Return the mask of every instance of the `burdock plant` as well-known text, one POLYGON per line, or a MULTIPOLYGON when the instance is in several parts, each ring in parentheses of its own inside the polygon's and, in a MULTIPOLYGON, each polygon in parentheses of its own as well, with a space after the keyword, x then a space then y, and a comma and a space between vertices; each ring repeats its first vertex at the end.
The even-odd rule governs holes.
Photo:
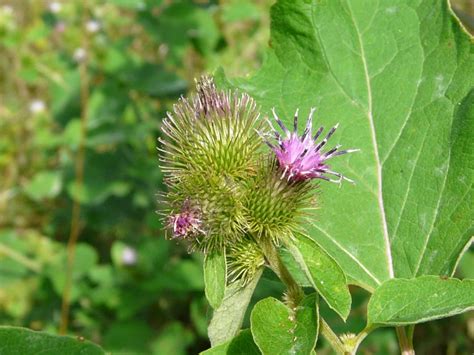
POLYGON ((266 265, 289 287, 284 298, 292 313, 304 298, 303 290, 289 272, 280 256, 283 249, 292 251, 296 260, 302 255, 297 254, 299 238, 306 236, 305 226, 312 219, 317 207, 317 193, 318 181, 324 180, 337 183, 351 180, 332 170, 327 160, 355 150, 339 150, 340 146, 329 149, 325 146, 338 127, 332 127, 324 137, 322 126, 313 135, 312 122, 315 109, 311 110, 302 134, 298 134, 298 109, 294 116, 294 125, 291 131, 282 123, 273 109, 274 120, 281 129, 277 131, 271 121, 262 119, 255 101, 245 93, 218 90, 211 77, 204 76, 197 83, 197 93, 189 98, 181 98, 164 120, 162 127, 163 137, 160 141, 161 164, 168 190, 166 194, 166 222, 169 238, 186 242, 191 251, 200 250, 206 255, 205 271, 213 270, 216 280, 206 283, 206 295, 214 294, 213 307, 217 308, 209 331, 213 346, 233 336, 240 327, 241 318, 236 320, 237 326, 232 328, 225 337, 212 335, 220 316, 219 304, 254 286, 266 265), (216 259, 221 267, 216 269, 216 259), (221 270, 220 276, 216 270, 221 270))

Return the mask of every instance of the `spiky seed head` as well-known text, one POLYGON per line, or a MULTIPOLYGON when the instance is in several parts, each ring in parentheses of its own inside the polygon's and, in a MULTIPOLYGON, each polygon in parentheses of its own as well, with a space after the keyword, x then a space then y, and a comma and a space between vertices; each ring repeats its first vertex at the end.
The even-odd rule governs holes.
POLYGON ((162 130, 166 138, 161 140, 162 162, 162 170, 169 176, 169 181, 178 180, 184 176, 199 174, 225 175, 234 178, 243 178, 247 171, 251 170, 258 159, 257 152, 260 148, 262 143, 257 134, 259 112, 255 102, 249 95, 221 91, 217 90, 211 77, 204 76, 197 83, 197 94, 189 99, 183 98, 174 106, 173 113, 168 113, 167 118, 163 121, 162 130))
POLYGON ((281 178, 281 173, 278 169, 276 160, 272 158, 262 163, 256 175, 247 182, 243 202, 246 224, 249 231, 256 239, 264 241, 269 240, 277 245, 288 242, 295 234, 304 232, 303 226, 306 219, 310 217, 316 208, 316 192, 315 185, 309 181, 295 182, 281 178))
MULTIPOLYGON (((243 218, 243 211, 241 199, 242 194, 237 183, 234 180, 219 176, 208 175, 210 176, 197 175, 190 179, 183 179, 170 186, 167 196, 167 203, 173 206, 179 206, 186 200, 198 201, 200 214, 199 217, 201 223, 200 234, 193 238, 192 249, 202 251, 206 253, 216 251, 221 251, 227 246, 242 237, 245 230, 245 222, 243 218)), ((172 207, 168 210, 173 211, 172 207)))
POLYGON ((259 269, 263 267, 265 263, 265 259, 262 249, 248 236, 231 246, 228 251, 227 255, 228 277, 229 283, 237 282, 241 282, 243 286, 252 280, 259 269))
POLYGON ((272 127, 277 142, 266 141, 275 154, 283 176, 289 180, 298 181, 302 181, 312 179, 321 179, 333 182, 340 183, 344 180, 354 182, 341 174, 333 171, 327 163, 328 159, 341 155, 357 151, 357 149, 339 150, 339 145, 325 152, 322 151, 329 139, 337 129, 338 125, 331 128, 325 138, 318 143, 317 140, 323 131, 323 127, 321 127, 312 138, 312 121, 315 110, 316 109, 312 108, 309 115, 304 132, 300 137, 297 130, 298 122, 298 109, 294 116, 294 124, 293 131, 289 130, 278 117, 274 109, 272 110, 274 118, 284 133, 284 137, 281 136, 279 132, 272 127), (338 178, 332 180, 331 175, 335 176, 338 178))

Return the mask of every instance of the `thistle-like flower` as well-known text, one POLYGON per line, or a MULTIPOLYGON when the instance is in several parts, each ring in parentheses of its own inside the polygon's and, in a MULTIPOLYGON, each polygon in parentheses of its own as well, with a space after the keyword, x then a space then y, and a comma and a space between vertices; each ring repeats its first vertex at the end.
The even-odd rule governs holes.
POLYGON ((316 178, 338 183, 341 183, 343 179, 353 183, 352 180, 337 172, 331 170, 326 161, 331 158, 348 153, 358 151, 358 149, 339 150, 340 144, 325 152, 321 151, 336 130, 338 125, 331 128, 325 138, 318 143, 317 140, 320 136, 324 128, 321 126, 312 138, 312 120, 315 109, 312 108, 309 115, 303 135, 299 136, 297 131, 298 125, 298 109, 294 116, 294 126, 292 132, 286 127, 276 114, 275 109, 272 109, 273 116, 277 123, 286 135, 283 138, 278 131, 271 125, 277 144, 275 144, 267 140, 266 141, 275 154, 283 177, 293 181, 302 181, 316 178), (326 175, 333 175, 339 179, 332 179, 326 175))

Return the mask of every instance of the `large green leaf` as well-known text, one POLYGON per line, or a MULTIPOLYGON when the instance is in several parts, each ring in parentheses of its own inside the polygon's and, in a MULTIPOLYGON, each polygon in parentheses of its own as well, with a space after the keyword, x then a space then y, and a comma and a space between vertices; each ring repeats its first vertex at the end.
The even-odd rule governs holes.
POLYGON ((337 263, 320 247, 312 240, 304 236, 299 236, 294 241, 294 246, 290 246, 289 250, 302 270, 304 271, 311 284, 325 300, 332 309, 333 309, 345 320, 349 314, 351 307, 351 296, 346 282, 346 278, 343 272, 337 263))
POLYGON ((244 286, 239 282, 235 282, 226 288, 224 298, 219 307, 215 310, 211 321, 208 328, 208 333, 212 347, 222 344, 231 339, 238 333, 241 327, 247 308, 256 286, 262 274, 262 269, 255 276, 253 280, 249 282, 244 286))
POLYGON ((292 310, 275 298, 269 297, 258 302, 252 311, 251 318, 251 328, 254 339, 256 343, 264 355, 289 354, 310 354, 316 344, 318 332, 319 319, 316 294, 312 294, 304 298, 296 308, 292 310))
POLYGON ((389 280, 377 289, 371 298, 368 307, 368 324, 391 325, 400 325, 417 323, 454 315, 470 310, 474 309, 474 280, 443 279, 438 276, 423 276, 413 279, 397 279, 389 280))
POLYGON ((210 305, 215 309, 219 307, 224 297, 225 292, 226 280, 226 264, 225 255, 218 253, 207 254, 204 261, 204 271, 205 291, 206 297, 210 305))
POLYGON ((0 352, 2 355, 25 354, 38 354, 59 355, 68 354, 73 355, 77 354, 102 355, 106 353, 100 347, 79 337, 57 336, 41 332, 36 332, 25 328, 0 326, 0 352))
POLYGON ((331 146, 340 143, 347 148, 360 148, 361 152, 333 159, 330 165, 333 170, 342 172, 357 182, 356 187, 346 183, 342 188, 328 183, 321 184, 322 193, 317 219, 308 229, 312 237, 337 260, 352 282, 372 290, 391 277, 409 277, 427 274, 452 274, 458 259, 473 233, 474 200, 474 142, 471 137, 474 127, 473 110, 474 94, 469 94, 474 82, 474 53, 471 40, 450 12, 446 1, 432 0, 397 0, 389 1, 367 0, 280 0, 272 9, 272 34, 267 58, 259 72, 249 79, 238 79, 226 84, 245 90, 259 102, 266 113, 273 107, 288 125, 297 107, 304 118, 312 106, 318 107, 314 124, 330 127, 339 122, 340 128, 332 139, 331 146))

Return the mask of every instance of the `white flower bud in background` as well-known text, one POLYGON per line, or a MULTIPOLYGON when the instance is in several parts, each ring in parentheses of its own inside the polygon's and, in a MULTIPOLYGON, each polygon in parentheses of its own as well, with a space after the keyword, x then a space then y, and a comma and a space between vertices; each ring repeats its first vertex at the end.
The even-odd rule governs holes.
POLYGON ((124 265, 130 265, 128 266, 135 265, 137 261, 137 253, 135 249, 131 247, 127 246, 122 250, 121 260, 124 265))
POLYGON ((79 47, 74 51, 73 56, 74 60, 79 63, 80 62, 81 62, 86 58, 87 54, 86 50, 83 48, 79 47))
POLYGON ((91 33, 95 33, 99 31, 101 29, 101 25, 98 21, 94 20, 91 20, 86 23, 86 28, 87 32, 91 33))
POLYGON ((4 6, 0 6, 0 33, 6 32, 5 33, 13 32, 17 30, 17 27, 15 11, 13 7, 9 5, 2 5, 4 6))
POLYGON ((8 5, 5 5, 1 7, 1 12, 5 15, 9 16, 13 15, 14 11, 12 7, 8 5))
POLYGON ((29 107, 30 112, 34 114, 38 114, 44 112, 46 108, 46 107, 45 103, 42 100, 36 99, 32 101, 31 100, 29 107))
POLYGON ((58 13, 60 12, 62 8, 62 4, 58 2, 54 1, 55 2, 50 2, 48 6, 49 10, 53 13, 58 13))
POLYGON ((169 51, 169 46, 164 43, 163 43, 159 45, 158 49, 158 53, 160 57, 160 58, 164 59, 167 55, 169 51))

